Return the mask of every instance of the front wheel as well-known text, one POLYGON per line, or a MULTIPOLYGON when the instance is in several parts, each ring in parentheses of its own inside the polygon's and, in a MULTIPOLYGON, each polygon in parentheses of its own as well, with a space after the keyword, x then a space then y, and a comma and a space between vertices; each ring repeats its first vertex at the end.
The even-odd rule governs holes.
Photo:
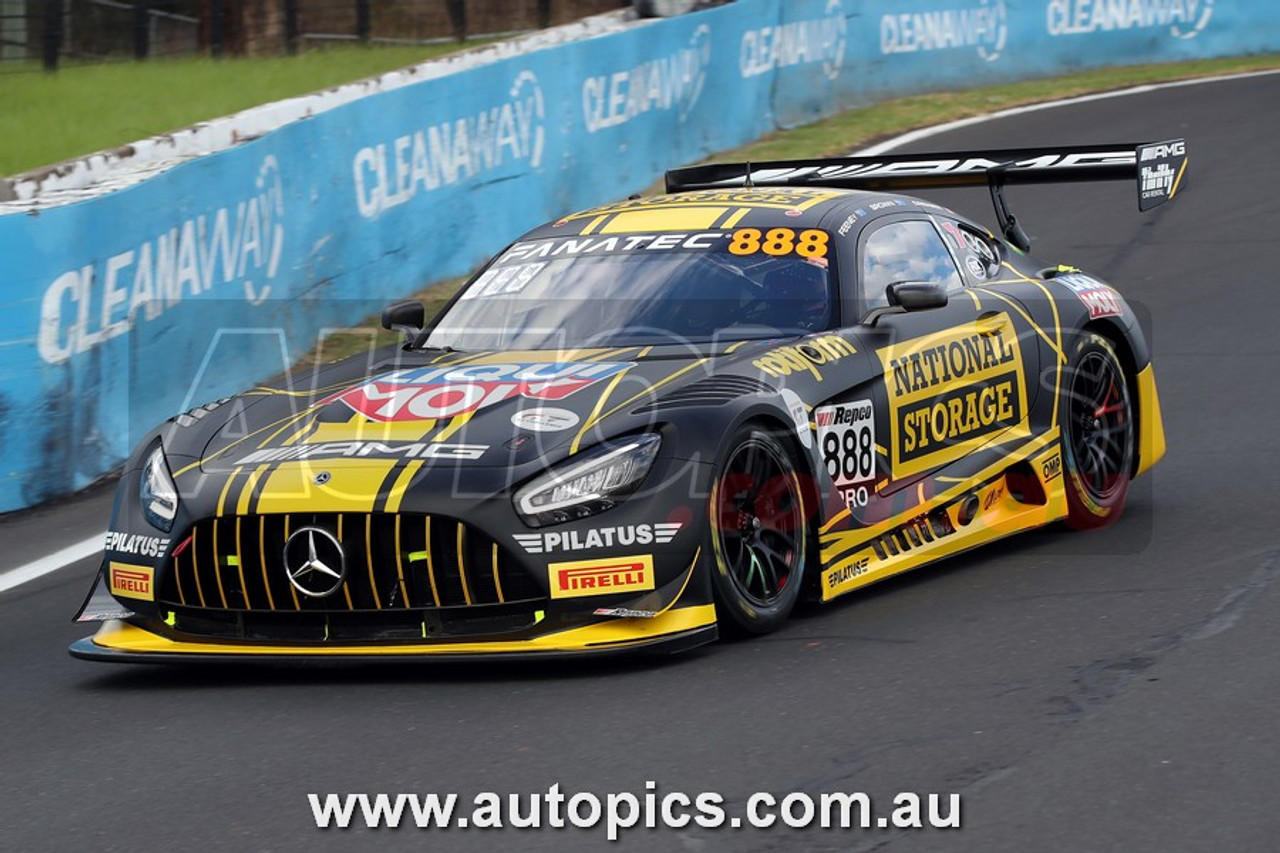
POLYGON ((710 497, 713 590, 720 622, 730 632, 761 634, 774 630, 784 622, 800 595, 810 538, 801 482, 790 454, 778 440, 760 428, 746 427, 734 436, 710 497))
POLYGON ((1076 342, 1063 376, 1062 438, 1068 508, 1067 525, 1076 529, 1094 529, 1113 523, 1123 511, 1130 481, 1134 455, 1133 411, 1123 369, 1112 345, 1107 339, 1092 333, 1085 333, 1076 342))

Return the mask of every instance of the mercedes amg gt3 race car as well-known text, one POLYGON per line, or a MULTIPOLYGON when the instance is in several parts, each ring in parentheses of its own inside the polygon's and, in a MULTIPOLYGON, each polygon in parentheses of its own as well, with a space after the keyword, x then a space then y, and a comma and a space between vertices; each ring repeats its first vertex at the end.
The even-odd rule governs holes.
POLYGON ((78 619, 105 623, 70 652, 85 659, 145 662, 226 658, 518 656, 690 648, 727 632, 764 633, 779 627, 802 596, 826 601, 911 568, 1059 519, 1078 529, 1107 525, 1122 511, 1129 483, 1165 452, 1160 410, 1147 344, 1126 299, 1096 275, 1030 258, 1027 238, 1004 202, 1006 184, 1123 179, 1137 182, 1140 210, 1175 198, 1186 170, 1185 144, 1165 143, 701 166, 669 172, 667 193, 587 210, 535 229, 500 252, 430 323, 419 303, 392 304, 382 323, 406 335, 405 345, 330 365, 288 385, 266 385, 175 417, 141 440, 120 481, 102 565, 78 619), (1002 236, 957 213, 899 191, 965 185, 989 186, 1002 236))

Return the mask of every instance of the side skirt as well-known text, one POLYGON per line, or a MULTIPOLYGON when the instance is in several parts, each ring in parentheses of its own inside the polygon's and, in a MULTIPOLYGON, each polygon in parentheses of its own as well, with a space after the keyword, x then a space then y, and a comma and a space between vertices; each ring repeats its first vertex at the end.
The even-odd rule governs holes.
POLYGON ((1028 460, 1013 464, 993 478, 972 486, 944 503, 909 518, 877 536, 849 545, 851 531, 823 535, 822 547, 821 598, 825 601, 911 569, 1023 531, 1033 529, 1067 517, 1067 508, 1061 457, 1057 442, 1028 460))

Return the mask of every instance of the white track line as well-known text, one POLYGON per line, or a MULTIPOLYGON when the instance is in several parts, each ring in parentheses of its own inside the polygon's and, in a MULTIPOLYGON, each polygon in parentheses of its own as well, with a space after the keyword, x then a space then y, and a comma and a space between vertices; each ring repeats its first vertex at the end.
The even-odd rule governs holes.
POLYGON ((1279 74, 1280 69, 1266 70, 1142 85, 1128 88, 1015 107, 911 131, 858 151, 852 156, 879 156, 899 147, 950 131, 991 121, 1037 111, 1127 96, 1150 93, 1158 90, 1279 74))
POLYGON ((102 553, 105 539, 105 531, 19 567, 0 574, 0 594, 27 582, 38 578, 78 561, 102 553))
MULTIPOLYGON (((1162 89, 1239 79, 1280 73, 1280 69, 1261 71, 1144 85, 1115 91, 1092 94, 1055 101, 1021 106, 912 131, 857 152, 857 156, 875 156, 907 144, 960 128, 1040 110, 1156 91, 1162 89)), ((11 589, 102 551, 105 533, 101 533, 0 575, 0 593, 11 589)))

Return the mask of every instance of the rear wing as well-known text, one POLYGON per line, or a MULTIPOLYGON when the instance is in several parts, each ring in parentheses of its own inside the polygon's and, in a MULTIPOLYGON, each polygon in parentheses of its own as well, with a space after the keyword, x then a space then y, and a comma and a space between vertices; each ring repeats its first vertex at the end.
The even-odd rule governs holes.
POLYGON ((811 186, 884 191, 898 191, 987 185, 990 189, 996 214, 1005 237, 1024 251, 1029 250, 1029 241, 1009 209, 1002 192, 1005 185, 1119 180, 1136 181, 1139 211, 1146 211, 1173 199, 1180 188, 1187 165, 1186 144, 1182 138, 1155 143, 970 151, 907 155, 712 164, 670 170, 666 176, 666 192, 735 187, 811 186))

